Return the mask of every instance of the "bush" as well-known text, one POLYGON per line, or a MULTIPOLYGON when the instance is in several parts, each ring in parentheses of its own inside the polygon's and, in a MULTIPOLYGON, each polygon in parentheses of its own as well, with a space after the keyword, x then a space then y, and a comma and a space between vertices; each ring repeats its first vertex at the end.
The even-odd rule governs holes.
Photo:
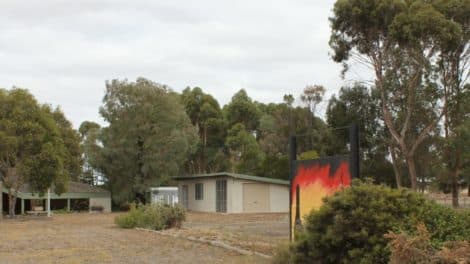
POLYGON ((470 235, 470 218, 468 213, 457 212, 450 208, 444 207, 426 199, 423 195, 404 189, 393 189, 380 185, 374 185, 358 181, 354 181, 352 186, 344 190, 324 199, 324 204, 320 209, 309 214, 305 220, 305 230, 298 238, 291 250, 290 263, 389 263, 390 251, 387 245, 390 239, 384 236, 390 232, 405 232, 409 234, 415 234, 418 223, 423 223, 430 232, 430 242, 433 247, 438 247, 447 241, 468 239, 470 235))
POLYGON ((470 263, 470 244, 466 241, 455 241, 445 242, 441 248, 437 249, 432 246, 429 232, 424 224, 419 224, 417 230, 417 235, 411 236, 403 232, 398 234, 394 233, 387 234, 386 237, 391 239, 389 246, 391 251, 390 264, 406 264, 445 263, 470 263))
POLYGON ((176 227, 181 227, 181 223, 185 220, 185 209, 179 205, 172 206, 159 203, 157 204, 143 205, 137 206, 133 203, 130 207, 130 211, 125 214, 115 217, 115 223, 122 228, 131 228, 140 227, 155 230, 159 230, 176 227))

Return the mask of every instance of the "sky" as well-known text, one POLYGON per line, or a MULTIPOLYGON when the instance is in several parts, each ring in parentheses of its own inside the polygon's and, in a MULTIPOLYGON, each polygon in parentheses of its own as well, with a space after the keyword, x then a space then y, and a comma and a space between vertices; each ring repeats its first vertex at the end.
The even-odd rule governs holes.
POLYGON ((188 86, 198 86, 215 97, 221 105, 228 103, 235 92, 243 88, 253 100, 264 102, 281 102, 284 94, 293 94, 297 100, 305 86, 311 84, 322 84, 327 90, 326 98, 337 92, 341 86, 351 84, 352 80, 360 79, 361 75, 353 71, 344 79, 340 78, 341 66, 330 59, 328 42, 330 33, 329 20, 334 1, 288 0, 227 1, 213 0, 184 1, 180 0, 121 1, 85 0, 76 1, 42 0, 18 1, 0 0, 0 88, 20 87, 28 89, 41 102, 61 107, 76 129, 85 119, 105 124, 98 112, 105 90, 105 81, 113 79, 127 79, 131 81, 141 76, 169 86, 176 91, 181 91, 188 86))

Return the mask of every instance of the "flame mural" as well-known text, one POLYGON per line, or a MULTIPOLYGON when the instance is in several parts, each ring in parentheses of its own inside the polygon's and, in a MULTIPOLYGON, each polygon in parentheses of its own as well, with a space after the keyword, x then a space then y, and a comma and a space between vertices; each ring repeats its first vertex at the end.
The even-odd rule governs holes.
POLYGON ((348 156, 333 156, 331 157, 326 157, 314 160, 299 161, 295 161, 296 170, 291 182, 291 206, 291 234, 294 234, 294 229, 304 221, 304 217, 313 209, 318 209, 322 204, 322 199, 326 196, 330 195, 344 187, 351 185, 351 177, 348 156))

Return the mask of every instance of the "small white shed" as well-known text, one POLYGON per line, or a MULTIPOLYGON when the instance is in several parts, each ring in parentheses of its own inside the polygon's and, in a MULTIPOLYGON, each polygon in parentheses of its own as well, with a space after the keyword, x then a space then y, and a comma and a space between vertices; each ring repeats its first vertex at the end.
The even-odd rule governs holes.
POLYGON ((179 202, 178 195, 178 187, 153 187, 151 188, 150 189, 150 193, 151 203, 155 203, 159 202, 172 205, 176 204, 179 202))

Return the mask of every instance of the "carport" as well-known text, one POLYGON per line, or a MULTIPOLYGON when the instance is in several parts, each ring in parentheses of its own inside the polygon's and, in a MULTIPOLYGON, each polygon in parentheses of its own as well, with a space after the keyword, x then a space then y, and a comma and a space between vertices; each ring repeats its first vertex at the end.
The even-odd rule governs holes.
MULTIPOLYGON (((18 194, 15 210, 17 214, 22 214, 33 209, 33 206, 42 206, 46 210, 86 211, 85 210, 91 211, 92 207, 101 207, 104 212, 111 212, 111 196, 109 192, 101 188, 78 182, 70 182, 68 185, 67 192, 58 195, 55 193, 53 188, 42 196, 37 193, 32 192, 30 186, 26 184, 21 189, 18 194)), ((2 195, 0 197, 0 211, 3 213, 7 213, 9 209, 8 191, 5 187, 0 187, 2 195)))

